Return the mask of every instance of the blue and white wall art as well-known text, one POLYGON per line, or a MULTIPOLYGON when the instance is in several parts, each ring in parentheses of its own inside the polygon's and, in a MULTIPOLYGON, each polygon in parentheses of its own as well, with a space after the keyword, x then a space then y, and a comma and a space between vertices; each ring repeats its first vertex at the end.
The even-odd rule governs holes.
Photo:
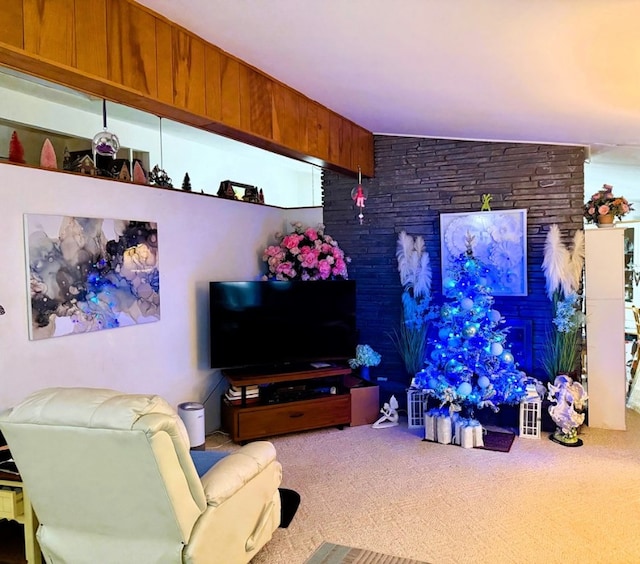
POLYGON ((490 278, 487 285, 491 288, 491 294, 497 296, 527 296, 527 218, 525 209, 440 214, 442 281, 446 280, 450 265, 455 258, 466 251, 467 235, 474 237, 472 245, 474 256, 486 264, 490 270, 490 278))
POLYGON ((47 215, 25 214, 26 253, 28 282, 30 339, 34 340, 153 322, 160 319, 158 234, 156 222, 47 215))

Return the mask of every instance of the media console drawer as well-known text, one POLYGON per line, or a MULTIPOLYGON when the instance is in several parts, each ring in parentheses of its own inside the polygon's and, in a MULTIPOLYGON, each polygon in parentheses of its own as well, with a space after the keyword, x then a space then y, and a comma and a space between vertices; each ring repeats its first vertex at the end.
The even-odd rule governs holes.
POLYGON ((332 426, 349 425, 351 415, 351 398, 349 394, 343 394, 307 400, 259 406, 238 407, 223 404, 223 420, 234 441, 241 441, 266 437, 293 432, 332 426))

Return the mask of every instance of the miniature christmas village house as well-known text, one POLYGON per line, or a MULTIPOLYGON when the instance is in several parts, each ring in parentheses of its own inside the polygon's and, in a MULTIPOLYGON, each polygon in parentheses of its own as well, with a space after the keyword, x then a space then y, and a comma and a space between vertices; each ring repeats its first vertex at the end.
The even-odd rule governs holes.
POLYGON ((77 157, 71 164, 70 170, 76 172, 89 175, 96 176, 97 174, 97 169, 93 160, 91 156, 87 155, 82 155, 84 156, 77 157))

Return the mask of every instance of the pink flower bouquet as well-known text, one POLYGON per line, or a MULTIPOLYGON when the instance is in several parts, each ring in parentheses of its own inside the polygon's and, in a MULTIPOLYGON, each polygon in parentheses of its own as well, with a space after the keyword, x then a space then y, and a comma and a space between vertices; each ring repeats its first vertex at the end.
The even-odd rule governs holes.
POLYGON ((265 279, 288 280, 300 279, 306 280, 348 279, 347 263, 351 261, 339 247, 337 241, 328 235, 324 234, 324 226, 320 225, 317 229, 305 227, 299 222, 292 223, 294 231, 286 235, 276 233, 278 244, 269 246, 263 251, 263 259, 267 264, 269 272, 265 275, 265 279))
POLYGON ((608 215, 610 214, 620 219, 632 210, 632 205, 623 197, 613 196, 613 186, 605 184, 598 192, 594 193, 584 207, 584 216, 588 222, 595 223, 598 221, 598 216, 608 215))

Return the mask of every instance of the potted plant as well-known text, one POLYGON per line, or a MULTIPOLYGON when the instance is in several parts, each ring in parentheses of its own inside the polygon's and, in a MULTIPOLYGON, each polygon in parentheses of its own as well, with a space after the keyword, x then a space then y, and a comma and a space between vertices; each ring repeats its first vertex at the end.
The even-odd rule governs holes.
POLYGON ((349 366, 354 370, 359 368, 361 377, 366 380, 369 380, 369 368, 374 367, 379 365, 381 361, 381 355, 375 351, 367 344, 360 344, 356 346, 356 356, 348 361, 349 366))
POLYGON ((425 357, 425 352, 428 324, 433 315, 430 306, 430 298, 432 274, 429 255, 425 248, 424 239, 420 236, 413 238, 404 231, 400 232, 396 248, 396 255, 402 288, 402 307, 399 327, 389 335, 402 361, 410 380, 423 368, 425 357))
POLYGON ((581 396, 581 401, 573 404, 574 410, 582 410, 587 396, 579 394, 579 378, 582 331, 584 316, 581 307, 579 290, 584 262, 584 232, 580 230, 575 231, 572 250, 567 249, 561 241, 559 227, 555 224, 550 227, 545 244, 543 268, 546 280, 547 294, 553 305, 553 318, 547 330, 546 343, 542 353, 542 364, 549 382, 549 393, 547 400, 557 401, 561 396, 562 400, 557 406, 547 404, 548 412, 556 426, 556 430, 551 437, 559 442, 560 435, 572 435, 571 439, 573 443, 573 433, 562 431, 562 421, 570 419, 577 422, 576 429, 584 419, 584 413, 581 418, 572 417, 563 402, 566 397, 581 396), (572 384, 571 393, 556 388, 567 383, 572 384))
POLYGON ((584 216, 588 223, 596 223, 599 227, 604 226, 612 226, 615 218, 620 219, 627 214, 633 209, 631 204, 623 197, 613 196, 613 186, 604 183, 602 188, 591 196, 590 200, 584 204, 584 216))
POLYGON ((553 381, 559 374, 575 376, 578 368, 582 330, 584 315, 581 308, 579 291, 584 263, 584 232, 580 230, 575 231, 572 250, 567 249, 561 241, 560 229, 553 223, 546 238, 542 268, 545 274, 547 294, 553 305, 553 319, 547 330, 546 344, 543 353, 542 363, 548 380, 553 381))

